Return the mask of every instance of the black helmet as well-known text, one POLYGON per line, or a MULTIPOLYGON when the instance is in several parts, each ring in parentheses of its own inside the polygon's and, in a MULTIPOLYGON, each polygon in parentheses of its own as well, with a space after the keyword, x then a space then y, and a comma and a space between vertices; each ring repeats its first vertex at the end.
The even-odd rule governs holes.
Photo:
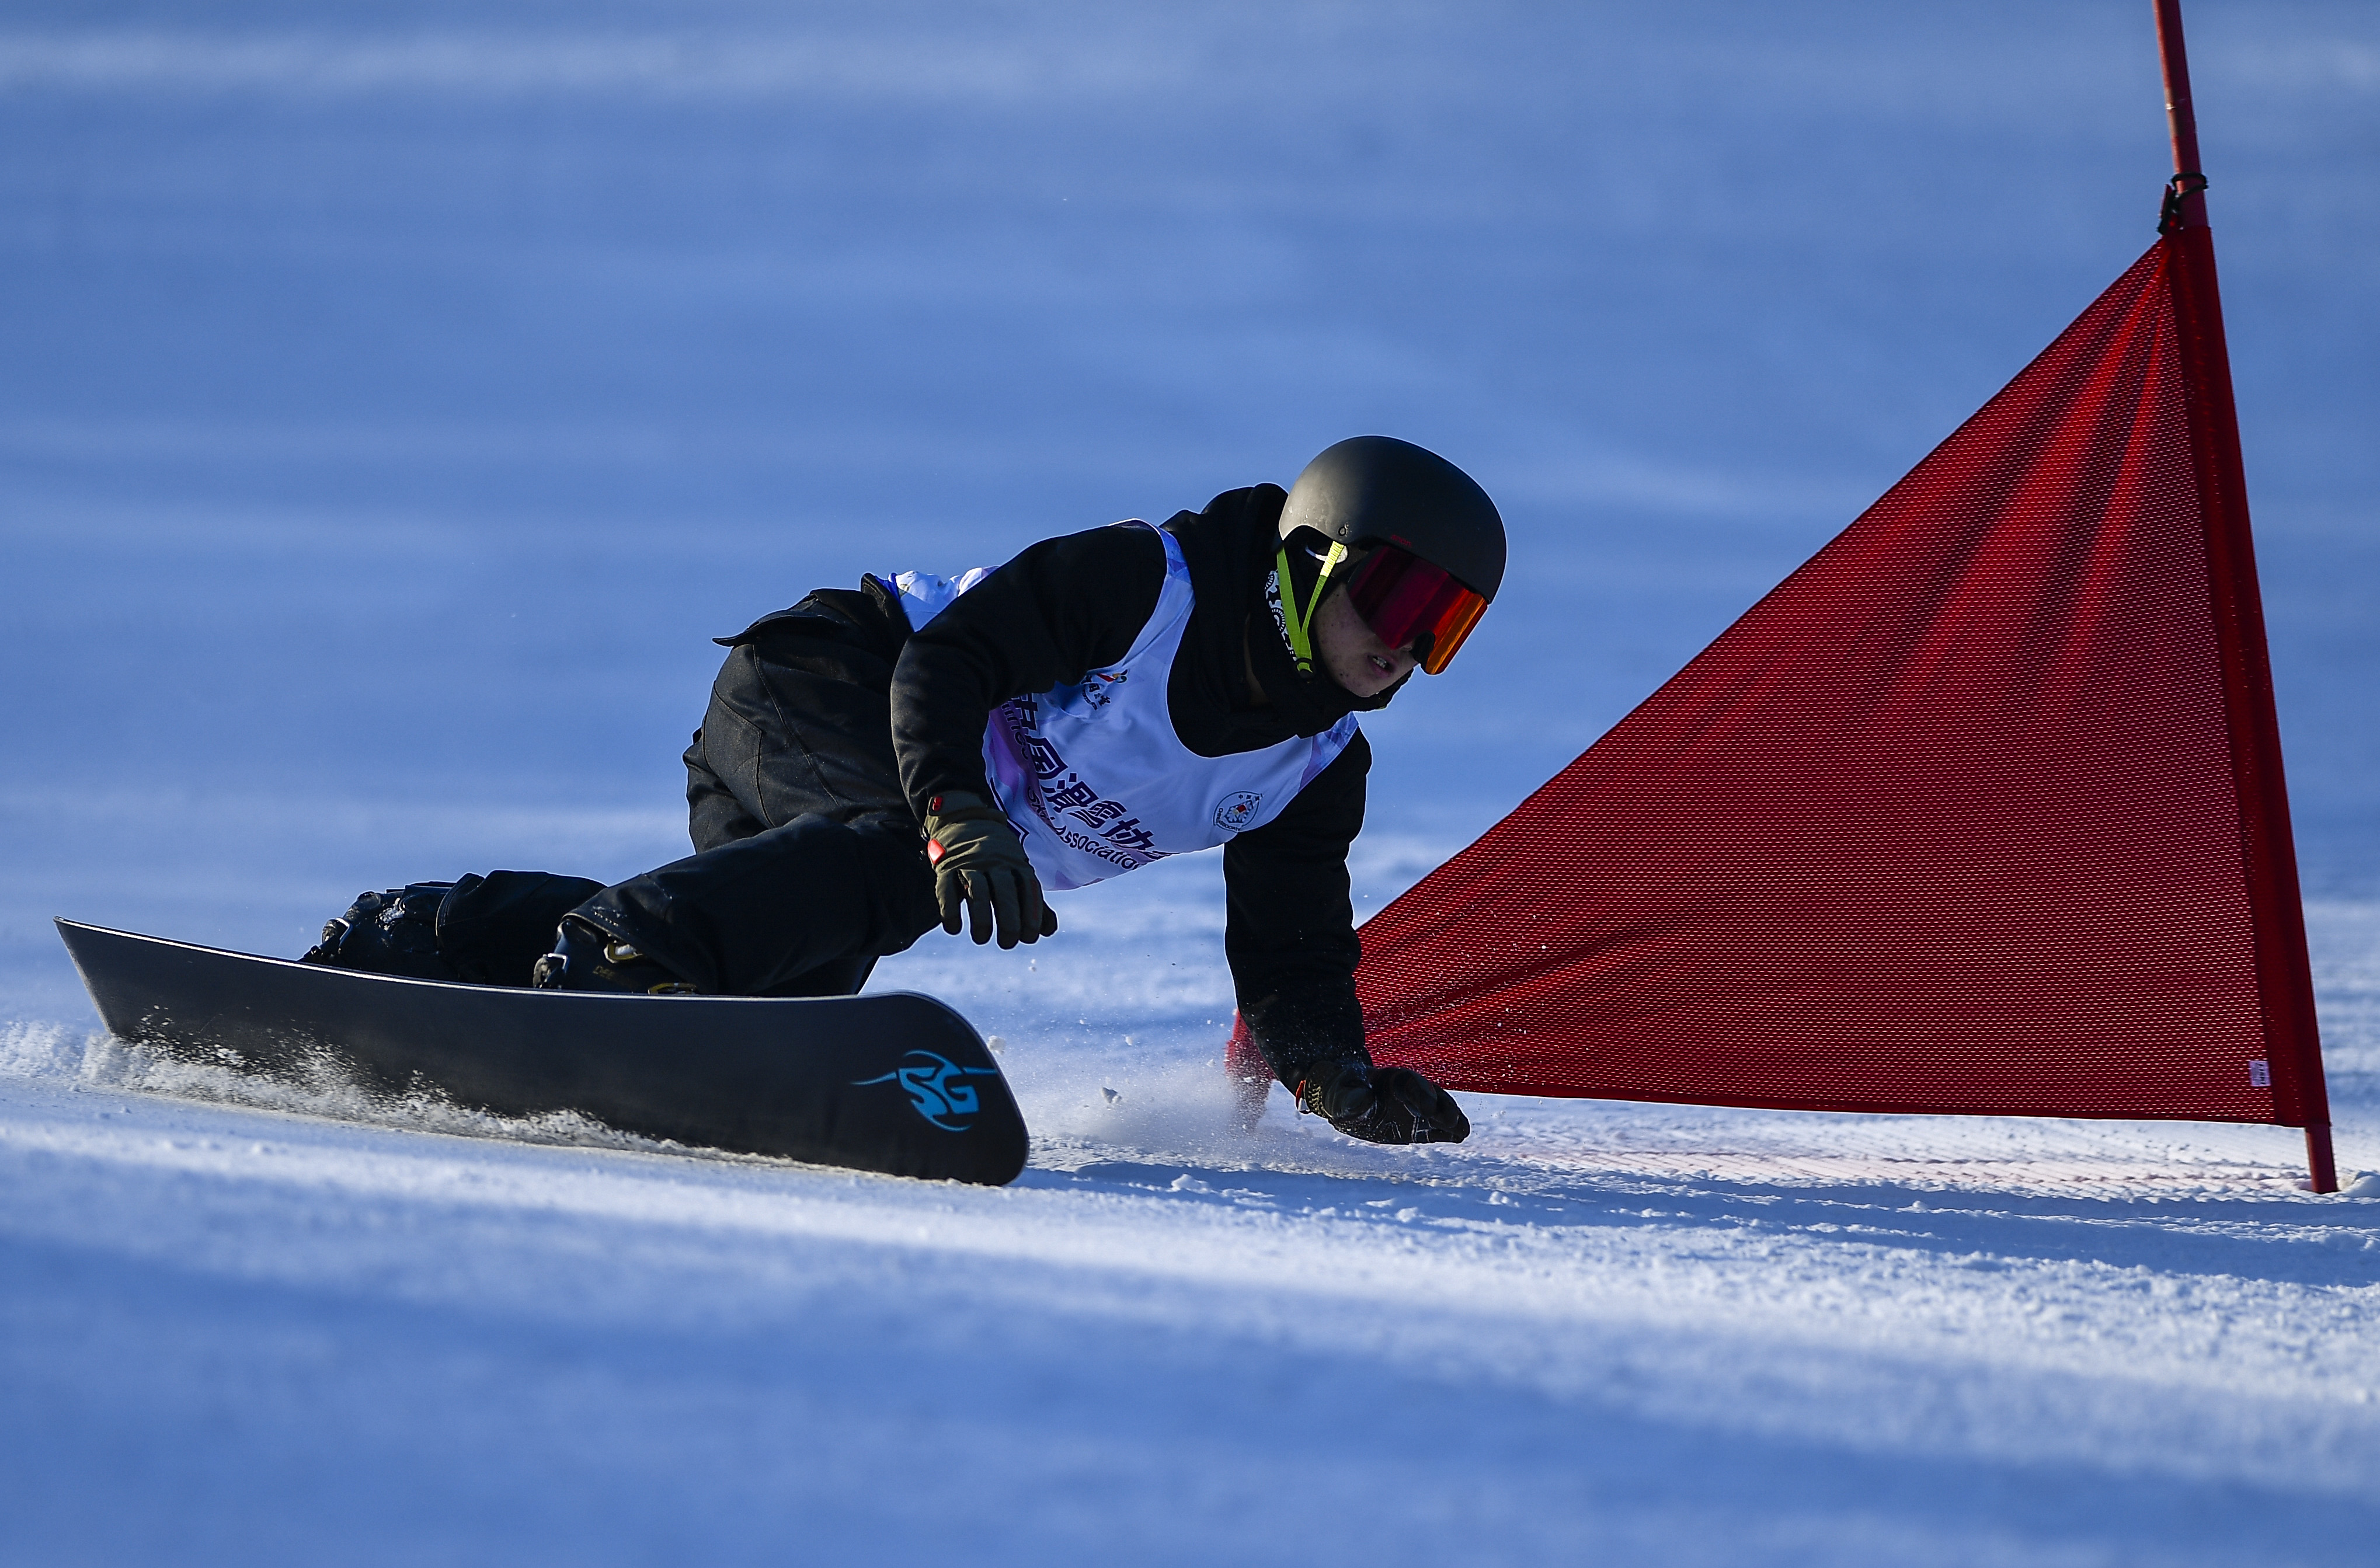
POLYGON ((1311 672, 1313 657, 1307 627, 1339 565, 1352 552, 1373 552, 1345 577, 1356 609, 1391 648, 1411 645, 1421 669, 1433 675, 1443 670, 1501 584, 1507 546, 1501 518, 1486 492, 1460 468, 1423 448, 1393 438, 1366 435, 1336 443, 1310 461, 1289 491, 1279 522, 1283 632, 1301 670, 1311 672), (1321 564, 1307 594, 1292 594, 1289 543, 1301 528, 1321 536, 1321 564))
POLYGON ((1457 466, 1422 447, 1386 436, 1361 436, 1332 444, 1307 464, 1289 491, 1278 526, 1282 540, 1303 526, 1354 550, 1389 543, 1441 568, 1489 602, 1498 591, 1506 563, 1506 540, 1500 515, 1486 492, 1457 466))

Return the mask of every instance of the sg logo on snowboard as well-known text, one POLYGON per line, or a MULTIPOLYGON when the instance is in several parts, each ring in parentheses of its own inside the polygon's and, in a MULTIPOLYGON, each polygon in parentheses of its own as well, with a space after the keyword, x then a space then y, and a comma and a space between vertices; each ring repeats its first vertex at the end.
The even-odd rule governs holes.
POLYGON ((950 1132, 965 1132, 981 1107, 978 1088, 965 1080, 972 1077, 998 1077, 997 1067, 964 1068, 935 1053, 920 1049, 908 1052, 902 1066, 886 1074, 862 1080, 853 1080, 854 1088, 895 1081, 908 1095, 914 1109, 933 1127, 950 1132))

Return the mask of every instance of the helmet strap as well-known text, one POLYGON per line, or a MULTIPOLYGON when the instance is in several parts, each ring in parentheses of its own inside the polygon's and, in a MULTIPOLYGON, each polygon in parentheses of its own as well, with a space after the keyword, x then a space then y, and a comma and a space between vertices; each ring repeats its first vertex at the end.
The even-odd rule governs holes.
POLYGON ((1320 567, 1312 590, 1302 608, 1298 605, 1286 540, 1280 547, 1277 559, 1278 609, 1288 646, 1301 678, 1313 675, 1314 658, 1311 633, 1313 618, 1330 584, 1331 572, 1351 555, 1346 546, 1334 540, 1320 559, 1320 567))

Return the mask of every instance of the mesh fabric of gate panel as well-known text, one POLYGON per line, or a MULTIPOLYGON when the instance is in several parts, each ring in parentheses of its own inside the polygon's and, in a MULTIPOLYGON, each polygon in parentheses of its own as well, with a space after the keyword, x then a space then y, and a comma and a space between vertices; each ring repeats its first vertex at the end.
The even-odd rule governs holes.
POLYGON ((1508 819, 1366 923, 1359 981, 1374 1055, 1463 1090, 1804 1108, 2301 1122, 2301 1097, 2277 1104, 2265 1015, 2242 826, 2176 312, 2177 245, 2160 241, 2010 384, 1880 501, 1508 819))

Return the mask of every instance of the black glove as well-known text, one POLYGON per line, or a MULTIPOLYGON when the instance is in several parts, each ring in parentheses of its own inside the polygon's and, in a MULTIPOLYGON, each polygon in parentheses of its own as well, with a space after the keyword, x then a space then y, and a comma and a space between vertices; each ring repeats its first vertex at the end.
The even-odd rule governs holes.
POLYGON ((1386 1144, 1463 1141, 1471 1129, 1466 1116, 1451 1094, 1422 1075, 1407 1068, 1375 1067, 1360 1061, 1316 1065, 1297 1089, 1301 1107, 1327 1119, 1338 1131, 1364 1140, 1386 1144))
POLYGON ((968 919, 974 942, 980 945, 990 939, 996 928, 1000 947, 1006 949, 1057 933, 1057 916, 1047 907, 1038 877, 1014 828, 996 807, 978 795, 950 792, 931 797, 926 820, 927 856, 935 872, 937 899, 945 931, 954 935, 960 932, 963 911, 968 919))

